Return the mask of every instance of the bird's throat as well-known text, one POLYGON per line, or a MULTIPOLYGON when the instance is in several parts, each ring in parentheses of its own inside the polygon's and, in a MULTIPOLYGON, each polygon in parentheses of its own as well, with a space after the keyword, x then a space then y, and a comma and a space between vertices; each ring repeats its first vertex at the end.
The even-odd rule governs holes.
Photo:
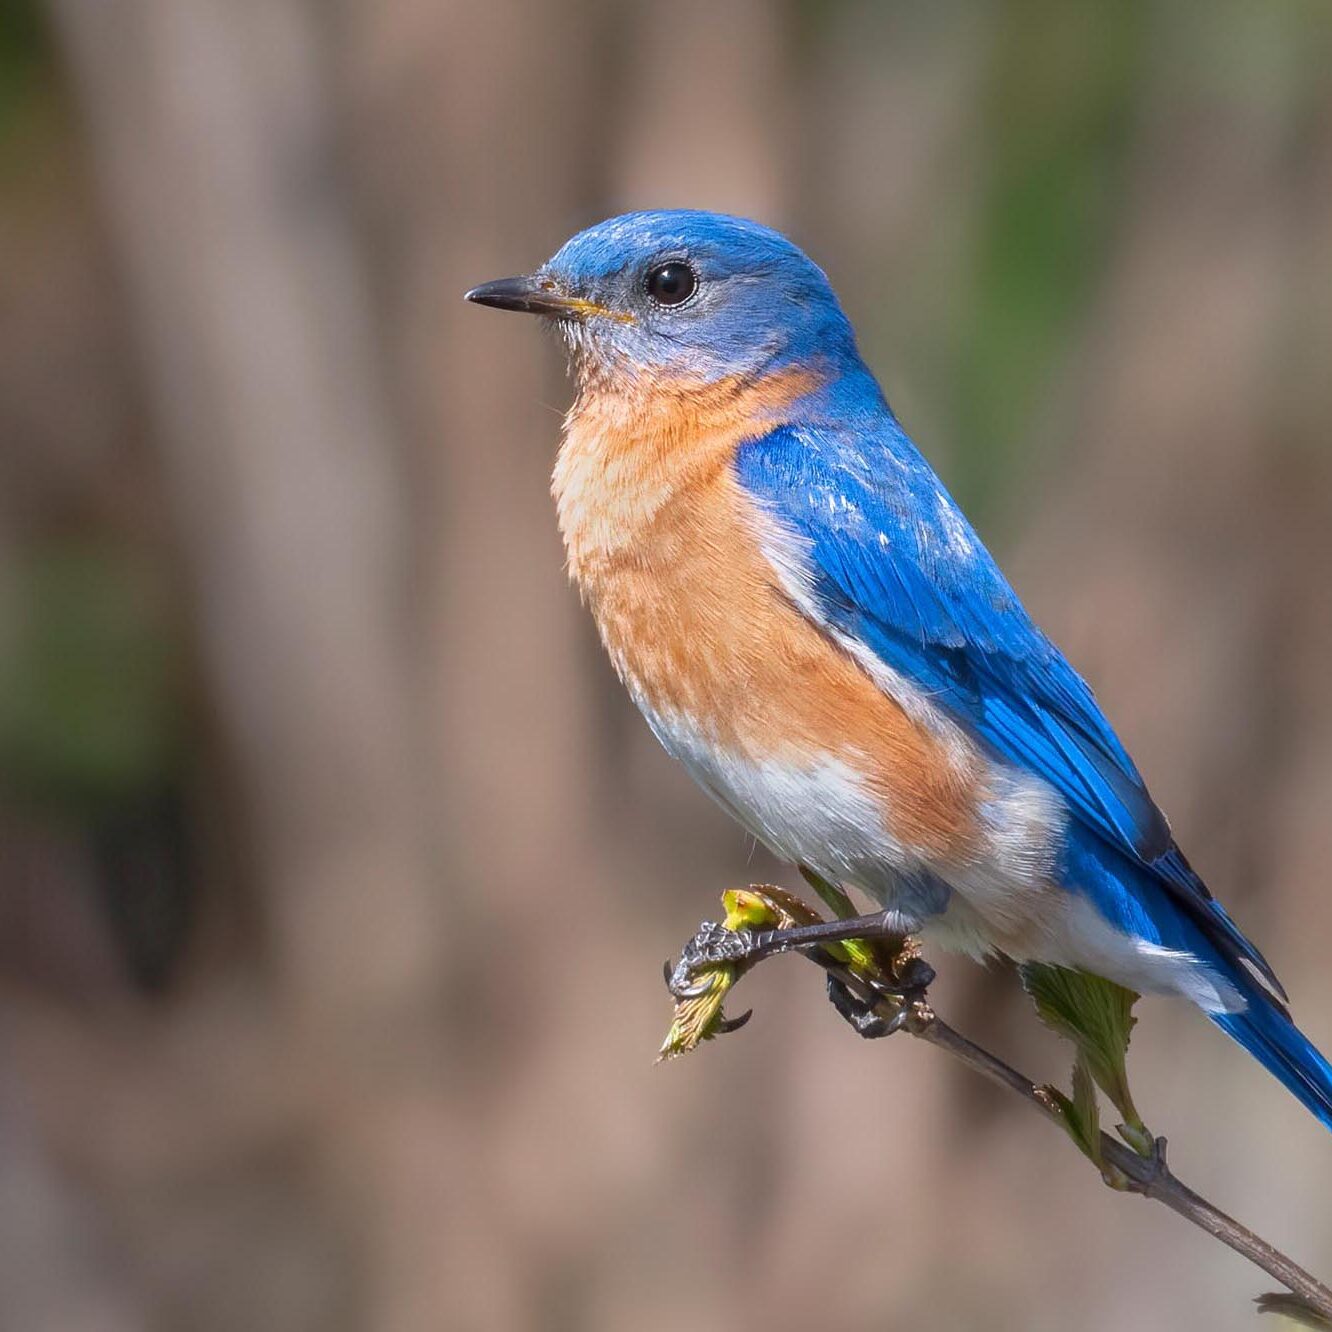
POLYGON ((729 378, 709 383, 639 381, 623 388, 581 392, 569 415, 551 483, 572 576, 587 594, 601 569, 618 559, 660 559, 664 552, 652 550, 652 529, 666 508, 686 503, 729 465, 739 445, 780 425, 796 402, 815 388, 815 377, 806 371, 787 370, 753 381, 729 378))

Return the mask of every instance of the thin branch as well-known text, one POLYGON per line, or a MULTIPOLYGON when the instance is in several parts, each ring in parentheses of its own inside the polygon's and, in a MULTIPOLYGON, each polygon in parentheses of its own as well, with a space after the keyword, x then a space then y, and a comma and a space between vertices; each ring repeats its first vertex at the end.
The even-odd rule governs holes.
MULTIPOLYGON (((1332 1320, 1332 1291, 1291 1259, 1181 1182, 1169 1169, 1164 1155, 1165 1139, 1158 1139, 1158 1155, 1146 1158, 1102 1132, 1101 1151, 1103 1160, 1125 1176, 1127 1189, 1160 1202, 1258 1266, 1323 1317, 1332 1320)), ((901 1029, 945 1051, 991 1081, 1014 1092, 1047 1119, 1058 1122, 1059 1113, 1042 1088, 1002 1060, 961 1034, 935 1015, 927 1005, 917 1005, 901 1029)), ((889 1019, 897 1012, 890 1000, 859 976, 819 949, 801 951, 889 1019)))

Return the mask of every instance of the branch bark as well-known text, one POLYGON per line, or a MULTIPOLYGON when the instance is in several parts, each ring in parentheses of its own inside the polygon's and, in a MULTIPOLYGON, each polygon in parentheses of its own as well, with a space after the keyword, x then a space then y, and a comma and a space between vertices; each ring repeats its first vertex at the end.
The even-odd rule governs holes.
MULTIPOLYGON (((1283 1253, 1183 1183, 1169 1170, 1164 1153, 1165 1139, 1158 1139, 1158 1157, 1146 1158, 1103 1132, 1100 1145, 1103 1159, 1128 1179, 1128 1190, 1160 1202, 1266 1272, 1332 1325, 1332 1290, 1283 1253)), ((1058 1123, 1058 1112, 1040 1087, 1028 1077, 947 1024, 926 1006, 919 1006, 901 1029, 948 1053, 990 1081, 1013 1092, 1046 1119, 1058 1123)), ((809 949, 802 952, 888 1018, 896 1012, 890 1001, 866 981, 819 949, 809 949)))

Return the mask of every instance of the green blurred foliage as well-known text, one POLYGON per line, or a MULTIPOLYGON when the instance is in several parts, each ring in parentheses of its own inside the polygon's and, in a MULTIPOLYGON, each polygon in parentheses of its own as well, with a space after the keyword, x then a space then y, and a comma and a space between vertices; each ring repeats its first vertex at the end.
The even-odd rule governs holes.
POLYGON ((1147 47, 1149 6, 1137 0, 1110 7, 1098 0, 1009 0, 989 56, 989 92, 983 120, 994 130, 976 239, 968 321, 961 351, 958 414, 960 499, 975 513, 1002 502, 1022 463, 1033 407, 1058 364, 1060 347, 1095 292, 1107 257, 1136 105, 1132 92, 1140 77, 1147 47))
POLYGON ((0 7, 0 143, 26 110, 37 88, 45 82, 51 70, 53 57, 47 29, 36 0, 5 0, 0 7))
POLYGON ((173 642, 158 579, 134 557, 111 545, 85 541, 55 544, 30 550, 8 574, 2 617, 4 640, 0 654, 0 781, 15 798, 80 814, 133 801, 145 790, 160 788, 178 765, 180 715, 173 642))

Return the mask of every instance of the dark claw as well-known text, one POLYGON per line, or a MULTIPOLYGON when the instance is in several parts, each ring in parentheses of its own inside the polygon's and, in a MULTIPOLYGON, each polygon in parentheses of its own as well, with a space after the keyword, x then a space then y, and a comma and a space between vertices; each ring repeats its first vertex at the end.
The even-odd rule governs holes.
POLYGON ((826 981, 828 997, 838 1012, 861 1037, 868 1039, 875 1039, 892 1034, 903 1025, 907 1010, 905 1006, 890 1020, 877 1013, 873 1007, 854 993, 836 976, 829 974, 826 981))
POLYGON ((714 981, 709 977, 695 978, 695 973, 701 969, 724 963, 740 962, 749 956, 754 947, 754 935, 747 931, 733 931, 712 922, 704 922, 695 936, 684 947, 679 963, 672 968, 668 959, 664 971, 668 991, 677 1000, 700 998, 710 992, 714 981))
POLYGON ((715 1034, 728 1034, 738 1030, 747 1024, 754 1011, 750 1009, 734 1018, 722 1018, 715 1025, 715 1034))
POLYGON ((692 973, 683 962, 675 970, 667 981, 668 992, 678 1001, 700 998, 711 992, 713 981, 708 977, 690 981, 692 973))

